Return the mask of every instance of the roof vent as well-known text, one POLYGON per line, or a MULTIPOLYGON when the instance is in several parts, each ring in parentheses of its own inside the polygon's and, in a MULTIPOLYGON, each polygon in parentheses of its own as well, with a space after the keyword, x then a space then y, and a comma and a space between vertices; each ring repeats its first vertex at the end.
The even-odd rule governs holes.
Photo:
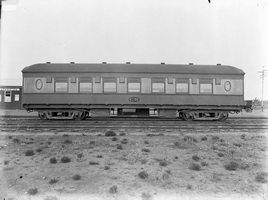
POLYGON ((51 62, 46 62, 47 64, 51 64, 51 62))
POLYGON ((131 62, 126 62, 126 64, 131 64, 131 62))
POLYGON ((164 65, 165 63, 164 62, 160 63, 164 65))
POLYGON ((75 64, 75 62, 70 62, 70 64, 75 64))
POLYGON ((189 63, 189 65, 193 65, 193 63, 189 63))
POLYGON ((107 62, 102 62, 102 64, 107 64, 107 62))
POLYGON ((222 64, 219 63, 216 65, 220 66, 222 64))

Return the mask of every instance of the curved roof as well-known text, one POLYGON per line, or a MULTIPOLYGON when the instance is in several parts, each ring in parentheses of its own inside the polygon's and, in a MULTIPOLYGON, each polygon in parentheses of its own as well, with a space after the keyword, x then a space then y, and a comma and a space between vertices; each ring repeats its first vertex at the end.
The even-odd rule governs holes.
POLYGON ((177 73, 182 74, 221 74, 228 75, 226 74, 235 75, 245 75, 244 71, 235 67, 224 65, 193 65, 171 64, 78 64, 50 63, 45 63, 43 64, 37 64, 26 67, 21 71, 24 73, 80 73, 78 72, 85 73, 144 73, 149 73, 172 74, 177 73))

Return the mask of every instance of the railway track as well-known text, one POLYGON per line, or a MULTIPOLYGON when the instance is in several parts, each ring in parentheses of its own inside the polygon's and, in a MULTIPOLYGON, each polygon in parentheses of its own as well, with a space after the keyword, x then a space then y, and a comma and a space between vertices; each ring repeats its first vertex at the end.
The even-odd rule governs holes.
POLYGON ((23 131, 21 132, 30 131, 41 131, 45 132, 54 131, 68 131, 70 132, 99 130, 102 129, 135 130, 139 129, 160 130, 181 130, 204 131, 213 131, 217 130, 228 131, 248 131, 261 130, 266 131, 268 128, 267 120, 255 119, 257 120, 242 120, 238 119, 232 120, 230 119, 223 122, 205 121, 200 122, 194 121, 189 122, 181 121, 173 119, 135 119, 131 118, 117 119, 91 119, 83 121, 63 121, 59 120, 53 121, 44 121, 37 119, 18 119, 14 118, 12 119, 6 119, 0 121, 0 131, 4 132, 5 131, 23 131))

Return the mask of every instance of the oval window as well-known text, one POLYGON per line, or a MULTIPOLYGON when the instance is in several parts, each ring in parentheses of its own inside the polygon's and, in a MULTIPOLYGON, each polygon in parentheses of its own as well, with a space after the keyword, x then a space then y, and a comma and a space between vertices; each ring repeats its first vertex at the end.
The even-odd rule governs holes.
POLYGON ((36 80, 36 86, 37 90, 39 90, 43 87, 43 83, 41 79, 37 79, 39 80, 36 80))
POLYGON ((224 88, 227 92, 231 90, 231 83, 228 81, 226 81, 224 85, 224 88))

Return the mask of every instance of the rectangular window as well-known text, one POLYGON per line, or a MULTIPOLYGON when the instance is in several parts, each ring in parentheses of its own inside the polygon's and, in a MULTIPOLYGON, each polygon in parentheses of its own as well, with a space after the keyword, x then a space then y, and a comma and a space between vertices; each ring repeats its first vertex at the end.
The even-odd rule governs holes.
POLYGON ((48 83, 52 83, 52 77, 46 77, 46 82, 48 83))
POLYGON ((158 83, 153 82, 152 85, 152 92, 155 93, 164 93, 165 91, 165 83, 163 82, 164 83, 156 82, 158 83))
POLYGON ((96 77, 95 79, 95 83, 101 83, 101 77, 96 77))
POLYGON ((11 91, 5 91, 5 95, 4 102, 11 102, 11 91))
POLYGON ((70 80, 71 83, 76 83, 76 77, 71 77, 70 80))
POLYGON ((216 85, 221 85, 221 79, 217 78, 216 79, 215 81, 216 85))
POLYGON ((92 82, 80 82, 79 85, 79 92, 82 93, 92 93, 93 89, 92 91, 92 82))
POLYGON ((119 83, 125 83, 125 78, 123 77, 119 77, 119 83))
POLYGON ((20 95, 19 94, 15 94, 15 101, 19 101, 20 99, 20 95))
POLYGON ((205 94, 212 94, 212 83, 200 83, 200 93, 205 94))
POLYGON ((176 83, 176 93, 189 93, 189 84, 187 83, 176 83))
POLYGON ((68 92, 68 83, 66 82, 56 82, 55 85, 55 92, 61 93, 68 92))
POLYGON ((107 93, 115 93, 116 91, 116 82, 104 82, 104 92, 107 93))
POLYGON ((0 102, 2 102, 2 94, 0 94, 0 102))
POLYGON ((136 82, 134 83, 130 82, 129 84, 128 82, 128 92, 131 93, 140 93, 141 89, 141 83, 140 82, 136 82))
POLYGON ((173 84, 173 78, 170 78, 169 76, 168 80, 168 84, 173 84))
POLYGON ((213 92, 213 79, 201 79, 199 80, 200 84, 200 93, 203 94, 212 94, 213 92))

